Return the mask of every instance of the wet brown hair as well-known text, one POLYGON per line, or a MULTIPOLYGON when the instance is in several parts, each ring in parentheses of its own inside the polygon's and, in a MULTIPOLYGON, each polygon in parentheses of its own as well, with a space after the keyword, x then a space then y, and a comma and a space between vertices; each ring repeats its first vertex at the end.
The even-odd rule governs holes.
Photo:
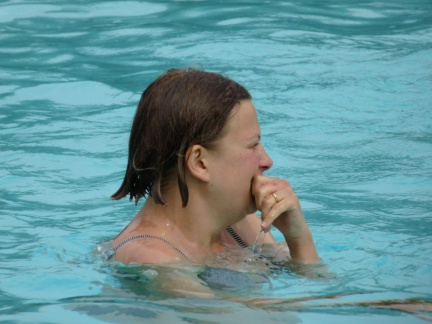
POLYGON ((185 70, 173 69, 160 76, 148 86, 141 96, 134 118, 130 135, 128 161, 124 180, 117 192, 112 195, 112 199, 117 200, 129 195, 131 201, 135 199, 136 204, 141 197, 151 195, 157 204, 167 205, 162 195, 163 187, 171 175, 175 172, 182 200, 183 207, 187 206, 189 194, 185 178, 186 164, 186 152, 192 145, 199 144, 206 148, 211 149, 216 141, 222 134, 224 127, 231 112, 237 103, 245 99, 251 99, 249 92, 242 86, 236 82, 219 74, 191 69, 185 70))

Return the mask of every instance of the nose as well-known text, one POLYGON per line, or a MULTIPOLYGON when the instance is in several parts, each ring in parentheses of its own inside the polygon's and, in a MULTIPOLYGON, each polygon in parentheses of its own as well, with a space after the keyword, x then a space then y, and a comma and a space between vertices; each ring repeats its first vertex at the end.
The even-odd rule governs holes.
POLYGON ((263 172, 270 169, 272 167, 273 163, 273 161, 272 160, 263 147, 262 148, 262 154, 260 160, 260 167, 263 172))

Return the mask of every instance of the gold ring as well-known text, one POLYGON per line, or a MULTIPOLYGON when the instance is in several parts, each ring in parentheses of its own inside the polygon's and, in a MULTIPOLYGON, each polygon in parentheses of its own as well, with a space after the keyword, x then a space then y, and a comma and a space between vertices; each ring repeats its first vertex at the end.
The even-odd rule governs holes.
POLYGON ((277 203, 278 201, 278 199, 276 194, 274 193, 272 193, 272 194, 275 199, 277 203))

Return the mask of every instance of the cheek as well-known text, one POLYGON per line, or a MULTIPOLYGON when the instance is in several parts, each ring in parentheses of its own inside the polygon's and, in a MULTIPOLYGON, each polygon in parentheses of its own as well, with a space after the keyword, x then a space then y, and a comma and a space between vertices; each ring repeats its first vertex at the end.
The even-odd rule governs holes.
POLYGON ((238 160, 240 165, 244 168, 246 167, 249 168, 258 168, 259 164, 259 154, 258 154, 253 151, 249 152, 247 152, 245 153, 239 154, 238 160))

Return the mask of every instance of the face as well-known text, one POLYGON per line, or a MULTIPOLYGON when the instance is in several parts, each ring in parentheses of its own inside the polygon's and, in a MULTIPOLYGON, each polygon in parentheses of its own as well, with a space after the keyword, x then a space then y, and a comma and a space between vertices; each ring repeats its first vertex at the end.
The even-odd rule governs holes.
POLYGON ((250 100, 242 100, 233 110, 227 123, 224 134, 216 143, 216 148, 211 151, 211 159, 210 170, 212 177, 212 184, 218 196, 215 200, 225 208, 227 214, 234 212, 248 214, 256 211, 254 200, 251 191, 251 183, 254 175, 261 174, 272 166, 273 162, 265 151, 261 143, 261 134, 256 112, 255 108, 250 100))

